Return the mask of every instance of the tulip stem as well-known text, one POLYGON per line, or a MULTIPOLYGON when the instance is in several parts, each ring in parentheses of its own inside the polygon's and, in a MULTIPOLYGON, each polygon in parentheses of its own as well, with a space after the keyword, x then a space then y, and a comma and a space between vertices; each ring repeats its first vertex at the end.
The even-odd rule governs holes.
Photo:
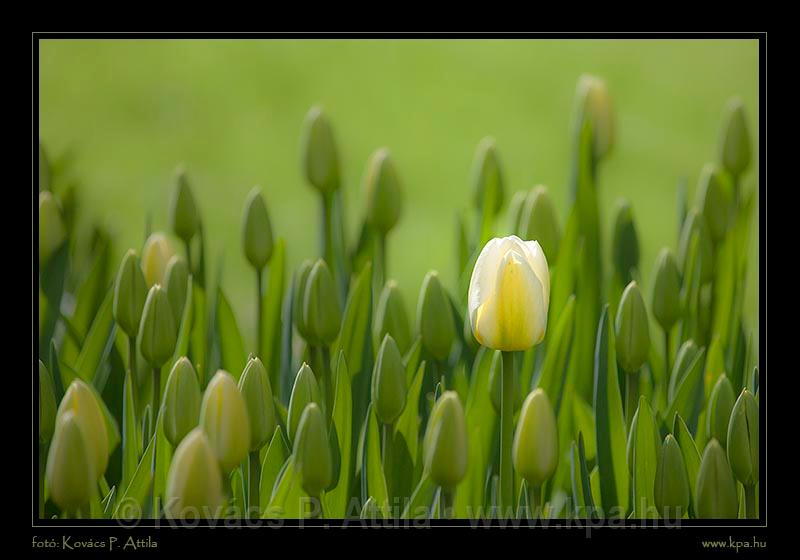
POLYGON ((333 224, 333 195, 322 195, 322 216, 323 220, 322 245, 323 258, 328 264, 334 272, 336 278, 336 265, 334 262, 333 224))
POLYGON ((756 501, 755 484, 750 485, 744 485, 745 497, 745 517, 748 519, 753 519, 757 518, 756 511, 756 501))
POLYGON ((256 268, 257 295, 256 310, 257 315, 256 320, 256 342, 255 346, 257 355, 263 360, 262 348, 263 328, 263 300, 263 272, 261 268, 256 268))
POLYGON ((626 405, 625 409, 626 417, 626 424, 629 429, 630 427, 634 413, 638 405, 639 391, 639 378, 640 372, 638 371, 627 373, 626 378, 626 405))
POLYGON ((665 370, 663 379, 665 383, 665 386, 668 385, 670 374, 670 359, 669 355, 670 339, 669 329, 664 328, 664 346, 665 370))
POLYGON ((190 274, 193 274, 192 263, 191 238, 189 239, 185 239, 184 242, 185 249, 187 262, 187 266, 190 274))
POLYGON ((453 506, 455 494, 455 490, 442 487, 440 487, 439 508, 439 515, 440 519, 453 519, 453 506))
POLYGON ((539 486, 528 484, 527 487, 528 495, 529 517, 532 519, 541 517, 541 512, 542 488, 539 486))
POLYGON ((502 351, 502 371, 501 378, 502 382, 501 405, 501 438, 500 461, 500 496, 501 516, 513 513, 513 486, 514 478, 512 464, 512 441, 513 421, 514 387, 513 377, 514 373, 514 352, 502 351))
POLYGON ((310 499, 306 501, 306 510, 308 519, 320 519, 323 517, 322 502, 319 496, 309 496, 310 499))
MULTIPOLYGON (((158 415, 160 404, 160 383, 161 371, 160 367, 153 367, 152 407, 151 437, 155 439, 157 433, 158 415)), ((151 495, 153 518, 158 519, 158 510, 156 502, 155 485, 155 476, 157 469, 157 441, 153 441, 152 471, 153 475, 153 482, 150 487, 150 493, 151 495)))
POLYGON ((394 424, 382 424, 382 464, 390 500, 393 495, 392 481, 393 477, 392 471, 393 461, 393 442, 394 424))
POLYGON ((129 368, 131 376, 131 383, 133 395, 134 407, 134 412, 138 403, 137 373, 136 358, 137 351, 136 346, 136 336, 128 336, 129 348, 128 347, 129 354, 129 368))
POLYGON ((261 470, 259 450, 249 452, 249 494, 248 513, 250 518, 258 518, 260 515, 260 480, 261 470))

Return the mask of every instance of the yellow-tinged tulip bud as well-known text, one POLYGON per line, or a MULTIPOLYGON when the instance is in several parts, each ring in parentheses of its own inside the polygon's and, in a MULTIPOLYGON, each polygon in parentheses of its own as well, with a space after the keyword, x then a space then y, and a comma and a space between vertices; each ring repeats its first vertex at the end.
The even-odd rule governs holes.
POLYGON ((142 253, 142 268, 148 288, 156 284, 163 284, 166 270, 168 263, 175 253, 170 243, 165 235, 159 231, 150 235, 146 241, 142 253))
POLYGON ((751 150, 748 126, 743 103, 740 98, 734 98, 727 105, 723 122, 720 146, 720 159, 722 164, 735 176, 741 175, 747 168, 751 159, 751 150))
POLYGON ((462 480, 465 476, 468 464, 468 448, 466 424, 463 408, 456 392, 452 391, 445 391, 436 402, 430 415, 423 442, 423 449, 425 469, 435 484, 447 489, 454 489, 462 480))
POLYGON ((436 271, 429 271, 423 281, 417 308, 417 330, 421 337, 423 348, 437 360, 444 360, 449 356, 452 345, 456 337, 456 329, 450 302, 436 271))
POLYGON ((221 472, 215 455, 206 434, 199 428, 195 428, 184 438, 178 446, 172 459, 168 473, 164 509, 167 517, 191 519, 216 517, 224 501, 221 472))
POLYGON ((733 386, 725 374, 719 375, 719 377, 709 397, 709 405, 706 418, 707 422, 706 428, 709 439, 716 438, 724 448, 726 446, 728 427, 735 400, 735 395, 733 386))
POLYGON ((166 292, 160 285, 156 284, 149 291, 143 310, 139 332, 139 339, 141 354, 152 368, 160 368, 171 358, 175 348, 177 337, 177 329, 172 309, 166 292))
POLYGON ((181 256, 174 255, 166 268, 164 288, 166 290, 171 309, 175 320, 176 327, 179 327, 182 318, 188 290, 189 270, 186 262, 181 256))
POLYGON ((520 217, 520 234, 523 239, 537 240, 545 253, 554 262, 556 261, 561 237, 561 232, 558 215, 554 204, 545 186, 539 185, 532 190, 528 195, 520 217))
POLYGON ((47 191, 42 191, 39 195, 39 266, 42 267, 53 255, 61 246, 65 242, 67 234, 60 206, 51 192, 47 191))
POLYGON ((291 441, 294 441, 296 431, 302 414, 305 409, 307 404, 311 402, 320 403, 321 399, 320 389, 314 374, 308 364, 303 363, 296 377, 290 398, 289 407, 287 415, 288 435, 291 441))
POLYGON ((327 117, 320 107, 316 106, 310 109, 304 121, 301 143, 302 165, 306 178, 311 185, 323 194, 331 194, 339 188, 340 181, 338 156, 332 129, 327 117))
POLYGON ((675 437, 668 433, 662 445, 660 446, 656 468, 654 491, 655 504, 662 518, 669 519, 681 518, 688 510, 690 498, 690 489, 688 477, 683 455, 675 437))
POLYGON ((621 297, 615 323, 616 331, 616 346, 617 358, 624 371, 632 374, 637 372, 648 359, 650 349, 649 322, 643 297, 637 283, 634 281, 628 284, 621 297))
POLYGON ((494 138, 486 137, 479 144, 476 150, 473 167, 473 185, 475 208, 482 209, 488 204, 491 214, 496 215, 502 207, 504 199, 504 187, 503 176, 494 138))
POLYGON ((395 281, 390 280, 383 289, 379 298, 373 329, 374 343, 377 347, 388 333, 395 341, 399 350, 403 354, 408 351, 411 345, 411 333, 409 321, 402 295, 395 281))
POLYGON ((72 513, 89 503, 97 480, 94 464, 94 457, 75 411, 70 410, 58 416, 54 437, 48 453, 46 472, 46 480, 51 499, 64 511, 72 513))
POLYGON ((138 258, 134 250, 129 250, 122 261, 115 281, 113 303, 113 314, 116 321, 128 337, 136 337, 138 333, 147 292, 146 282, 140 267, 138 258))
POLYGON ((522 351, 540 343, 545 336, 550 290, 550 279, 547 261, 539 243, 535 241, 523 241, 515 236, 490 240, 480 253, 471 276, 468 306, 470 322, 476 339, 483 346, 504 351, 522 351))
POLYGON ((382 147, 371 156, 364 182, 364 188, 366 196, 366 218, 369 224, 384 236, 396 225, 400 217, 402 208, 402 195, 400 181, 392 158, 388 149, 382 147))
POLYGON ((758 404, 750 391, 745 388, 735 403, 731 415, 727 435, 727 453, 734 475, 745 486, 755 485, 759 480, 759 417, 758 404))
POLYGON ((190 361, 186 357, 182 357, 177 360, 170 373, 165 387, 163 429, 168 440, 173 447, 177 446, 189 432, 198 425, 200 407, 202 395, 197 375, 190 361))
POLYGON ((683 273, 685 274, 689 265, 690 251, 692 240, 696 235, 699 241, 700 278, 702 283, 710 281, 713 275, 713 248, 710 232, 704 216, 700 214, 698 210, 693 208, 689 212, 684 223, 679 243, 678 260, 681 264, 683 273))
POLYGON ((716 439, 712 439, 705 448, 697 476, 695 513, 698 518, 725 519, 737 518, 738 513, 738 497, 734 479, 724 451, 716 439))
POLYGON ((250 357, 239 381, 239 388, 246 402, 250 424, 250 432, 251 438, 250 447, 251 451, 257 451, 267 443, 274 434, 276 425, 273 395, 267 371, 260 359, 256 357, 250 357))
POLYGON ((313 345, 330 344, 335 340, 339 332, 341 320, 341 311, 335 282, 328 266, 323 259, 319 259, 312 268, 307 280, 305 288, 303 307, 303 320, 308 336, 308 342, 313 345))
POLYGON ((623 199, 617 202, 615 214, 612 245, 613 261, 617 274, 626 282, 631 276, 632 271, 638 269, 640 255, 639 242, 630 204, 627 200, 623 199))
POLYGON ((210 445, 224 472, 229 473, 246 457, 250 447, 250 425, 246 403, 233 377, 227 371, 219 370, 210 381, 203 397, 200 415, 200 425, 207 435, 210 445))
POLYGON ((55 426, 56 410, 57 410, 52 377, 40 359, 39 359, 39 438, 40 442, 49 442, 53 434, 55 426))
POLYGON ((376 415, 379 421, 385 424, 391 424, 395 422, 405 408, 407 395, 406 382, 406 374, 401 354, 393 338, 387 334, 383 340, 379 350, 373 371, 371 390, 372 401, 375 406, 376 415))
POLYGON ((181 166, 176 172, 175 183, 170 204, 170 222, 173 230, 177 236, 188 244, 198 230, 199 226, 199 218, 193 194, 184 170, 181 166))
POLYGON ((271 223, 265 202, 258 187, 254 187, 249 193, 245 203, 242 236, 244 253, 249 263, 258 270, 263 269, 273 255, 274 243, 271 223))
POLYGON ((529 394, 522 406, 513 442, 513 461, 516 472, 532 486, 539 487, 553 475, 558 464, 558 433, 554 411, 544 390, 539 388, 529 394))
POLYGON ((670 250, 663 248, 658 257, 654 273, 654 284, 652 296, 652 308, 654 316, 664 330, 670 331, 681 314, 680 294, 681 290, 681 278, 676 262, 670 250))
POLYGON ((303 306, 308 278, 314 265, 312 261, 306 259, 302 262, 295 275, 295 283, 293 293, 293 321, 298 332, 304 339, 308 340, 308 330, 305 324, 303 306))
POLYGON ((703 169, 700 177, 697 195, 697 206, 704 217, 713 240, 716 244, 724 238, 727 229, 731 203, 728 187, 724 180, 721 170, 715 164, 707 164, 703 169))
POLYGON ((596 160, 603 159, 613 148, 615 137, 615 119, 610 95, 605 81, 592 75, 582 75, 579 79, 577 91, 577 96, 579 107, 579 114, 591 121, 594 143, 594 156, 596 160))
POLYGON ((73 413, 76 421, 81 430, 86 450, 91 460, 92 471, 97 478, 101 477, 105 472, 108 463, 109 447, 107 430, 102 410, 95 393, 85 382, 79 379, 75 379, 68 388, 59 406, 57 413, 57 420, 69 412, 73 413))
POLYGON ((302 487, 309 495, 318 497, 332 482, 333 472, 333 464, 328 436, 324 418, 321 409, 317 403, 312 402, 307 404, 301 415, 297 429, 297 434, 294 441, 293 452, 296 462, 296 467, 301 474, 302 487))

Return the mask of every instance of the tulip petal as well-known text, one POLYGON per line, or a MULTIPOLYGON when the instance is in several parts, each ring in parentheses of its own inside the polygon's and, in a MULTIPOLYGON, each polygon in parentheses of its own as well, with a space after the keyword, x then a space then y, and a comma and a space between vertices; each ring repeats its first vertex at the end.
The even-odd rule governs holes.
POLYGON ((492 294, 497 276, 497 270, 503 255, 500 249, 502 239, 496 238, 489 241, 484 247, 478 257, 471 276, 468 299, 468 311, 473 331, 477 330, 477 314, 478 310, 492 294))
POLYGON ((525 255, 528 261, 540 282, 544 292, 543 296, 545 311, 549 308, 550 280, 549 267, 544 253, 538 241, 526 241, 522 243, 525 250, 525 255))

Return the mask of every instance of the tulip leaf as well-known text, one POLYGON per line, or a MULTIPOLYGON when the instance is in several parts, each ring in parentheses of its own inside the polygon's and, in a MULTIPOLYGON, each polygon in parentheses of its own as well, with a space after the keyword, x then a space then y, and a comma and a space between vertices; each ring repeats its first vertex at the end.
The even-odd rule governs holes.
POLYGON ((270 381, 273 391, 279 391, 279 374, 281 367, 281 318, 285 280, 286 258, 286 241, 280 237, 275 243, 273 255, 269 263, 266 288, 262 304, 262 323, 263 327, 262 338, 260 346, 263 363, 268 365, 270 381))
POLYGON ((686 368, 686 373, 680 377, 675 389, 673 397, 669 405, 664 419, 673 418, 676 413, 689 420, 689 425, 696 426, 700 401, 702 397, 702 381, 704 349, 700 349, 691 360, 686 368))
POLYGON ((166 492, 166 487, 169 467, 171 462, 173 451, 171 446, 167 439, 163 427, 163 421, 164 407, 162 406, 159 411, 156 422, 156 458, 154 488, 154 495, 163 506, 163 498, 166 492))
POLYGON ((689 511, 693 511, 696 496, 695 491, 697 475, 700 468, 701 460, 701 456, 689 431, 684 421, 680 415, 676 413, 674 417, 672 432, 676 439, 683 455, 689 481, 692 499, 692 509, 689 511))
POLYGON ((81 378, 90 383, 94 381, 100 367, 110 351, 112 345, 116 327, 114 323, 112 311, 113 287, 107 293, 85 339, 74 368, 81 378))
POLYGON ((570 296, 560 315, 552 338, 550 339, 541 374, 538 381, 538 386, 546 392, 554 406, 554 410, 557 415, 560 408, 565 380, 567 376, 567 368, 570 356, 570 350, 572 345, 575 308, 575 296, 570 296))
POLYGON ((246 492, 241 468, 236 468, 230 475, 230 484, 233 496, 232 499, 233 512, 235 516, 239 516, 243 512, 247 511, 245 500, 246 492))
POLYGON ((153 436, 149 441, 130 482, 116 505, 113 515, 113 519, 141 519, 144 515, 144 507, 153 481, 152 464, 153 454, 157 440, 153 436))
POLYGON ((286 462, 289 455, 289 452, 282 434, 282 428, 277 426, 264 455, 261 467, 261 477, 259 483, 260 504, 269 504, 275 488, 277 480, 282 468, 286 462))
POLYGON ((570 474, 573 497, 575 501, 576 511, 579 518, 594 516, 595 506, 591 489, 590 476, 586 464, 582 433, 579 433, 577 442, 573 440, 571 444, 570 453, 570 474))
POLYGON ((406 505, 401 515, 401 519, 426 519, 430 517, 432 504, 437 488, 434 482, 425 474, 419 482, 406 505))
POLYGON ((484 507, 484 499, 486 470, 485 465, 487 449, 483 447, 484 438, 482 433, 484 429, 478 424, 474 424, 468 434, 469 443, 467 447, 468 455, 467 472, 464 480, 459 486, 455 496, 454 505, 454 512, 457 517, 470 518, 479 517, 484 507))
POLYGON ((208 372, 207 353, 207 328, 206 305, 206 296, 205 292, 199 283, 193 279, 192 298, 192 304, 193 308, 192 313, 192 326, 190 336, 190 351, 192 360, 196 368, 200 382, 201 388, 204 388, 208 379, 206 373, 208 372))
POLYGON ((39 276, 40 289, 44 296, 44 306, 43 317, 40 313, 39 340, 39 358, 45 356, 59 318, 66 274, 69 258, 69 243, 62 243, 61 247, 52 255, 41 270, 39 276))
POLYGON ((370 334, 371 294, 371 264, 367 263, 358 275, 349 292, 343 315, 342 325, 340 333, 332 348, 332 355, 337 356, 342 350, 348 362, 351 379, 360 373, 364 364, 363 359, 364 347, 370 334))
POLYGON ((352 393, 351 382, 344 353, 340 351, 335 370, 334 389, 335 398, 333 406, 332 417, 333 422, 331 427, 332 435, 331 440, 338 443, 339 468, 337 470, 339 478, 334 487, 326 492, 326 513, 333 518, 342 518, 346 516, 347 503, 350 496, 352 443, 352 393))
POLYGON ((174 364, 177 359, 188 355, 191 334, 192 330, 193 310, 193 289, 194 283, 190 274, 188 281, 185 304, 182 312, 175 349, 172 360, 169 363, 174 364))
POLYGON ((363 458, 362 475, 366 488, 365 496, 374 498, 377 505, 384 514, 385 519, 389 517, 389 496, 381 458, 380 433, 378 422, 372 402, 367 409, 367 430, 363 458))
POLYGON ((233 311, 221 288, 218 288, 217 301, 216 320, 219 338, 221 357, 223 368, 231 374, 237 382, 242 373, 246 363, 247 354, 233 311))
POLYGON ((136 420, 135 407, 133 395, 133 385, 132 374, 129 372, 125 374, 123 402, 122 450, 122 473, 121 488, 128 488, 133 477, 138 464, 139 436, 137 433, 138 424, 136 420))
POLYGON ((302 489, 300 472, 296 465, 294 455, 291 455, 283 466, 270 501, 262 517, 267 518, 279 518, 298 519, 304 516, 303 508, 309 499, 307 495, 302 489))
POLYGON ((659 445, 659 436, 652 410, 645 397, 641 396, 638 404, 636 428, 634 435, 633 464, 633 517, 641 519, 658 517, 654 496, 655 477, 659 445))
POLYGON ((419 404, 422 385, 426 365, 423 361, 417 369, 415 374, 408 388, 407 399, 405 408, 396 422, 396 429, 405 441, 410 455, 412 459, 416 459, 418 446, 420 424, 419 413, 419 404))

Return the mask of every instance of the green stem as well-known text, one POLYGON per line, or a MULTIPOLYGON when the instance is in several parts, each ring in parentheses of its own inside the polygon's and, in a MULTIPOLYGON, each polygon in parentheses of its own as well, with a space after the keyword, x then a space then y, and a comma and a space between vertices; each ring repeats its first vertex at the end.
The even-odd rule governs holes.
POLYGON ((256 311, 257 315, 256 320, 256 342, 255 347, 257 356, 263 359, 262 349, 263 327, 263 300, 263 272, 261 268, 256 269, 257 294, 256 311))
POLYGON ((751 485, 744 485, 745 497, 745 517, 748 519, 753 519, 757 518, 756 511, 756 501, 755 484, 751 485))
POLYGON ((666 387, 668 385, 670 376, 670 355, 669 357, 670 337, 669 331, 665 327, 664 332, 664 348, 665 370, 663 379, 666 387))
POLYGON ((626 374, 626 405, 625 409, 626 417, 626 426, 630 428, 634 413, 638 405, 639 393, 639 376, 640 372, 637 369, 637 371, 626 374))
POLYGON ((503 351, 502 356, 502 366, 501 421, 500 473, 500 516, 513 515, 514 475, 512 465, 512 451, 514 395, 514 384, 513 380, 514 370, 514 353, 503 351))
POLYGON ((391 501, 393 494, 392 482, 393 478, 392 468, 393 466, 393 442, 394 424, 382 424, 382 464, 388 492, 391 501))
POLYGON ((191 245, 190 240, 184 240, 185 252, 186 252, 187 266, 190 274, 194 274, 192 267, 192 256, 191 245))
MULTIPOLYGON (((151 438, 156 436, 158 420, 158 414, 160 407, 160 383, 161 371, 160 367, 153 367, 152 407, 151 438)), ((157 468, 157 441, 153 441, 153 447, 152 466, 153 482, 150 487, 150 493, 154 519, 158 519, 158 510, 156 502, 155 487, 155 479, 157 468)))
POLYGON ((249 453, 249 489, 248 512, 248 516, 254 519, 260 517, 260 483, 261 469, 259 453, 257 450, 249 453))
POLYGON ((541 486, 528 485, 527 488, 528 494, 529 514, 529 518, 533 519, 541 517, 542 497, 542 490, 541 486))
POLYGON ((310 499, 306 502, 307 506, 307 519, 321 519, 323 516, 322 503, 319 496, 309 496, 310 499))
POLYGON ((323 258, 335 273, 333 233, 333 196, 322 195, 322 217, 323 221, 322 244, 322 248, 323 258))
POLYGON ((453 508, 455 493, 455 489, 449 489, 444 487, 440 487, 439 510, 439 515, 440 519, 453 519, 453 508))
POLYGON ((128 337, 129 346, 128 348, 129 368, 131 376, 131 383, 133 395, 134 407, 134 413, 139 403, 137 376, 137 370, 136 357, 137 353, 136 344, 136 335, 128 337))

